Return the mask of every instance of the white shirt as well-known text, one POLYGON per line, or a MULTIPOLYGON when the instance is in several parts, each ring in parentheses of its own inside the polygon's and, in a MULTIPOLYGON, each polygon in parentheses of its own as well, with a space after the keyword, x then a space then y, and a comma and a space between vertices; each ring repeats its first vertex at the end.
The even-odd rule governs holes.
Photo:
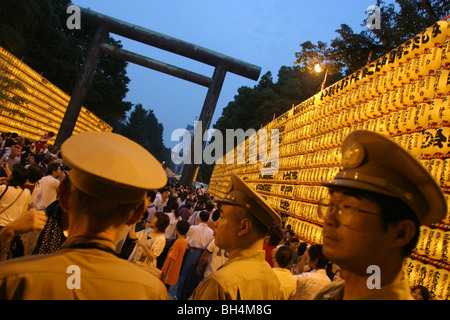
MULTIPOLYGON (((151 234, 153 230, 152 228, 148 228, 143 230, 135 233, 139 240, 144 240, 149 250, 157 257, 161 254, 164 249, 166 241, 164 234, 158 234, 152 238, 148 238, 151 234)), ((146 265, 156 268, 157 263, 157 259, 152 259, 147 256, 144 250, 141 246, 136 245, 129 257, 128 260, 135 263, 146 265)))
MULTIPOLYGON (((30 193, 29 189, 23 189, 23 193, 21 188, 9 186, 6 192, 0 200, 0 226, 4 226, 8 224, 18 218, 24 211, 25 205, 26 207, 30 198, 30 193), (2 210, 7 207, 8 207, 12 202, 12 205, 5 211, 2 210)), ((0 185, 0 196, 4 191, 7 185, 0 185)))
POLYGON ((159 192, 156 196, 155 201, 153 203, 155 207, 157 213, 158 212, 163 212, 163 210, 166 205, 168 201, 168 198, 165 199, 167 200, 163 200, 160 193, 159 192))
POLYGON ((201 224, 195 225, 190 227, 188 232, 186 235, 186 239, 189 246, 192 247, 198 248, 205 249, 210 242, 213 238, 213 230, 204 222, 199 223, 201 224))
POLYGON ((282 295, 284 300, 288 300, 293 299, 296 293, 297 289, 297 280, 296 278, 288 269, 284 268, 274 267, 273 270, 277 276, 280 282, 282 295))
POLYGON ((172 212, 167 212, 166 214, 168 215, 169 219, 169 224, 165 230, 165 235, 166 239, 175 239, 176 237, 176 226, 179 220, 180 221, 182 219, 180 215, 178 218, 176 218, 174 213, 172 212))
POLYGON ((210 274, 215 271, 227 261, 229 256, 228 257, 228 252, 223 249, 219 248, 215 243, 215 239, 212 239, 212 240, 207 247, 206 250, 211 253, 210 261, 209 261, 207 266, 205 270, 204 276, 205 278, 210 274))
POLYGON ((30 199, 30 208, 34 207, 38 210, 45 210, 47 207, 49 205, 57 199, 57 194, 60 181, 52 176, 48 175, 42 178, 37 182, 30 199))
POLYGON ((297 291, 294 300, 313 300, 319 292, 332 282, 327 275, 325 269, 315 269, 311 271, 294 276, 297 278, 297 291))

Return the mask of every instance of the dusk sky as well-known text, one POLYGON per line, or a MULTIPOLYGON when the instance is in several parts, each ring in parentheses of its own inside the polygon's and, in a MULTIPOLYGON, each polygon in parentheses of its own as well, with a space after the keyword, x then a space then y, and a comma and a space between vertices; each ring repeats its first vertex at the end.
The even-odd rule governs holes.
MULTIPOLYGON (((296 52, 300 51, 300 44, 308 40, 313 42, 322 41, 328 43, 337 36, 336 30, 345 22, 357 33, 367 27, 362 23, 368 16, 365 12, 369 5, 376 4, 376 0, 318 0, 314 1, 300 0, 193 0, 186 1, 176 0, 155 1, 146 0, 74 0, 73 4, 176 38, 180 39, 261 67, 261 76, 270 71, 275 83, 280 66, 293 66, 296 52)), ((153 109, 158 120, 164 127, 164 144, 171 149, 179 141, 171 141, 172 132, 194 122, 196 117, 200 114, 208 88, 130 63, 127 68, 127 74, 130 79, 129 90, 126 100, 136 104, 141 103, 145 109, 153 109)), ((113 34, 110 35, 114 38, 121 41, 124 49, 210 77, 215 69, 211 66, 113 34)), ((215 111, 211 126, 216 122, 229 102, 233 100, 240 86, 254 87, 258 82, 228 72, 215 111)))

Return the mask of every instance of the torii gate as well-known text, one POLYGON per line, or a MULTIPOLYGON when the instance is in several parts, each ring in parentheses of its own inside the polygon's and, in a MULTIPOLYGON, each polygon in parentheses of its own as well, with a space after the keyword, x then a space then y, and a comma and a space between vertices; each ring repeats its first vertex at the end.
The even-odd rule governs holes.
MULTIPOLYGON (((198 121, 202 122, 200 137, 209 129, 226 73, 230 72, 257 81, 261 71, 260 67, 242 61, 193 44, 147 29, 80 7, 81 17, 81 22, 97 27, 95 34, 89 49, 83 66, 73 90, 69 103, 56 139, 55 144, 59 146, 71 136, 81 109, 85 99, 101 54, 105 54, 155 70, 207 87, 208 91, 198 121), (110 32, 164 50, 214 66, 215 70, 211 78, 128 51, 104 43, 110 32)), ((190 152, 191 161, 185 165, 180 183, 186 186, 190 186, 194 177, 198 164, 194 164, 194 153, 190 152)), ((190 151, 194 151, 194 139, 192 139, 190 151)), ((202 138, 202 151, 205 143, 202 138)))

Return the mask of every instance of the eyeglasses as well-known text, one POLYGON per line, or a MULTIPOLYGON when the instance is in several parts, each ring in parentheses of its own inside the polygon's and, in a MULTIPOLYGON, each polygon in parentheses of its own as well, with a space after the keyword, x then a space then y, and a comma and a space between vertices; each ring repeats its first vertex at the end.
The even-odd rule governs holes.
POLYGON ((378 213, 363 210, 342 201, 334 201, 328 198, 322 198, 318 203, 318 214, 319 218, 324 219, 330 212, 334 212, 337 214, 339 222, 343 224, 347 224, 351 222, 352 216, 356 213, 362 213, 369 214, 377 216, 385 216, 385 215, 378 213))

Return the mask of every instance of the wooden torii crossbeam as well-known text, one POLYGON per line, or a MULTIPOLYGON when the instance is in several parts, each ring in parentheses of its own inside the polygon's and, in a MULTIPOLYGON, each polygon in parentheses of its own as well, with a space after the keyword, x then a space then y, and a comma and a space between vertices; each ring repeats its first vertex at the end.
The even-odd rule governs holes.
MULTIPOLYGON (((56 139, 55 144, 59 146, 72 135, 80 111, 85 99, 101 54, 105 54, 155 70, 207 87, 208 91, 198 121, 202 122, 202 126, 197 126, 202 132, 194 133, 203 135, 210 126, 224 80, 227 71, 256 81, 259 77, 261 68, 252 64, 236 59, 191 43, 181 40, 110 17, 84 8, 80 8, 82 22, 97 28, 89 49, 84 63, 73 90, 69 103, 56 139), (136 41, 198 61, 215 67, 212 78, 208 77, 155 60, 104 43, 110 32, 136 41)), ((182 177, 180 182, 184 185, 190 186, 194 177, 198 164, 194 164, 194 153, 190 152, 190 163, 185 164, 182 177)), ((190 150, 194 151, 194 140, 193 138, 190 150)), ((206 142, 202 139, 202 151, 206 142)))

